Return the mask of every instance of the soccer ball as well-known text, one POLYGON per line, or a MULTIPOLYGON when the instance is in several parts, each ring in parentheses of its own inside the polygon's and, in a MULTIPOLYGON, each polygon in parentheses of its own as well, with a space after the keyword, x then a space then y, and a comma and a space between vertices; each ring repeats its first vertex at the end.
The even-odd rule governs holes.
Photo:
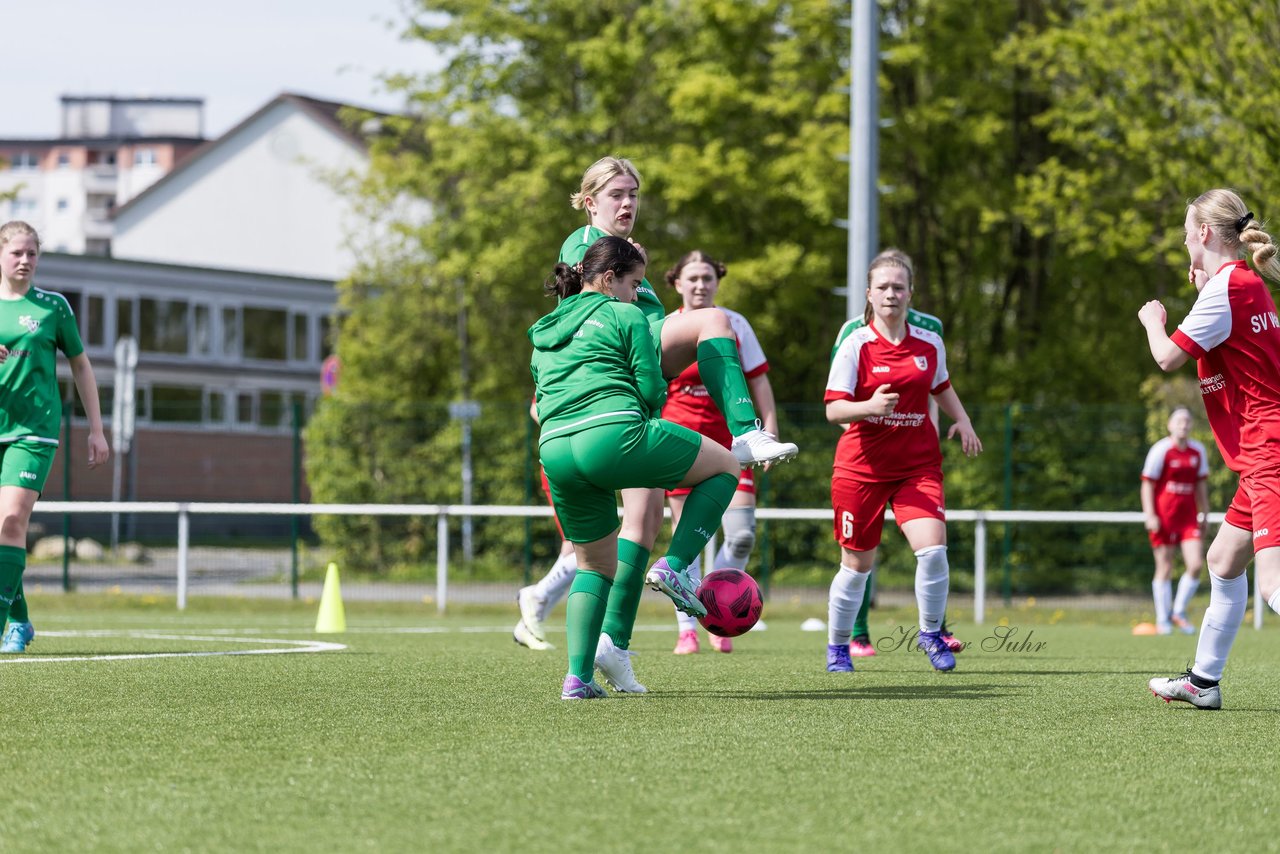
POLYGON ((763 604, 759 587, 751 576, 739 569, 728 568, 710 572, 703 578, 696 595, 707 610, 707 614, 699 619, 700 624, 710 633, 723 637, 735 637, 745 633, 755 625, 761 615, 763 604))

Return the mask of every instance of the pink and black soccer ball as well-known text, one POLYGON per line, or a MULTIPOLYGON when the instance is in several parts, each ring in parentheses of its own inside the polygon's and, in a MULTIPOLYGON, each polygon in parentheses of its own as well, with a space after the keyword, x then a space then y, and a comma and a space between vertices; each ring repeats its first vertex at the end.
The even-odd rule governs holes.
POLYGON ((743 570, 728 568, 710 572, 702 580, 696 595, 707 610, 707 614, 699 619, 700 624, 710 633, 724 637, 736 637, 750 630, 760 618, 763 605, 760 589, 754 579, 743 570))

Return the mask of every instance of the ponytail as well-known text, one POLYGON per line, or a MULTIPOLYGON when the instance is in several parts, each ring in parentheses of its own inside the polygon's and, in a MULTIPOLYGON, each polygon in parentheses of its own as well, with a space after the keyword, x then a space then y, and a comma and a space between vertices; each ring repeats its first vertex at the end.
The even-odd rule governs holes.
POLYGON ((562 262, 557 264, 552 273, 544 283, 543 288, 546 295, 554 295, 562 299, 578 294, 588 285, 609 270, 617 276, 622 276, 645 264, 644 257, 630 241, 614 236, 604 236, 589 247, 581 261, 575 265, 569 265, 562 262))
POLYGON ((562 262, 557 263, 550 277, 543 284, 544 293, 548 296, 556 296, 561 300, 581 292, 583 285, 582 269, 581 264, 571 265, 562 262))

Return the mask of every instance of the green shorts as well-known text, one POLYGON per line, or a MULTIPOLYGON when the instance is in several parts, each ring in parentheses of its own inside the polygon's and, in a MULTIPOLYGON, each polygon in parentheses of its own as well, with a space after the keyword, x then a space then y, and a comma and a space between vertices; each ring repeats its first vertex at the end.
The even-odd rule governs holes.
POLYGON ((548 479, 555 509, 566 539, 576 543, 589 543, 603 538, 619 527, 616 491, 629 488, 672 488, 681 482, 695 461, 702 442, 702 436, 695 431, 657 418, 602 425, 569 435, 549 439, 540 446, 541 461, 548 479))
POLYGON ((0 486, 17 486, 33 490, 39 493, 43 491, 57 449, 56 445, 44 443, 19 440, 14 442, 0 443, 0 486))

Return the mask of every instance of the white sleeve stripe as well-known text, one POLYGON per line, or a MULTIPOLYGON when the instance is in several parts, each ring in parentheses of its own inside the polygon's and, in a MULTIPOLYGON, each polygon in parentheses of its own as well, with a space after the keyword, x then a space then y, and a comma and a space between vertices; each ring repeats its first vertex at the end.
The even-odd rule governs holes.
POLYGON ((749 373, 766 364, 767 360, 762 348, 756 335, 748 320, 738 312, 727 309, 721 309, 726 315, 737 338, 743 372, 749 373))
POLYGON ((1204 351, 1210 351, 1228 338, 1232 330, 1232 313, 1229 298, 1230 271, 1235 267, 1229 267, 1209 281, 1199 294, 1191 310, 1178 328, 1204 351))
POLYGON ((866 339, 856 333, 848 336, 840 345, 831 363, 826 390, 842 392, 855 396, 858 373, 860 350, 866 339))
POLYGON ((1147 455, 1142 471, 1142 476, 1151 480, 1158 480, 1162 474, 1168 449, 1172 441, 1169 437, 1165 437, 1151 446, 1147 455))

